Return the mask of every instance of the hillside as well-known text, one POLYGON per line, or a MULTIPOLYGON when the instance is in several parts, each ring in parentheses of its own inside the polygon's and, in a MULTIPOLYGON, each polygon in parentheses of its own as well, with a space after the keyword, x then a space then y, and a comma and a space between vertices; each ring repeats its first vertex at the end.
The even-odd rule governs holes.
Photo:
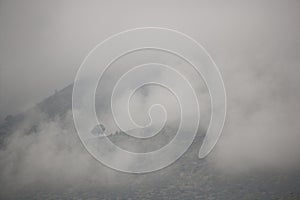
MULTIPOLYGON (((33 173, 42 172, 52 174, 52 177, 47 174, 21 184, 14 192, 1 191, 0 195, 8 199, 34 199, 38 198, 47 199, 118 199, 216 199, 235 199, 239 200, 246 199, 300 199, 300 193, 298 189, 300 184, 300 176, 298 172, 288 174, 280 172, 267 172, 263 171, 249 172, 237 175, 227 174, 217 169, 209 159, 199 160, 197 154, 202 141, 204 130, 200 130, 192 146, 177 162, 165 169, 153 173, 138 175, 120 173, 103 166, 88 155, 82 146, 78 138, 73 124, 71 112, 72 84, 37 104, 34 108, 18 115, 9 117, 0 129, 2 140, 17 132, 22 135, 30 135, 23 140, 31 139, 35 137, 52 140, 54 139, 54 143, 43 142, 38 144, 31 142, 25 144, 25 148, 18 153, 22 155, 22 151, 32 150, 32 145, 34 151, 44 149, 43 145, 47 146, 47 151, 37 153, 42 154, 33 166, 38 168, 33 173), (49 158, 46 165, 40 165, 44 157, 49 158), (47 157, 54 147, 56 153, 51 157, 47 157), (60 166, 66 166, 70 169, 61 169, 60 166), (82 159, 89 164, 81 163, 82 159), (58 166, 57 171, 51 171, 58 166), (49 133, 52 137, 44 136, 49 133), (49 125, 52 131, 48 131, 49 125), (60 161, 61 164, 53 164, 60 161), (60 180, 60 176, 65 177, 60 180), (75 173, 71 172, 73 168, 75 173)), ((130 146, 138 142, 122 132, 109 137, 113 142, 127 148, 150 150, 164 145, 171 138, 174 130, 167 127, 162 132, 163 136, 155 138, 149 143, 142 143, 136 146, 130 146)), ((12 166, 18 169, 12 173, 20 173, 22 178, 12 178, 17 186, 19 181, 24 179, 22 168, 33 167, 25 160, 26 166, 21 165, 23 157, 11 161, 6 158, 19 148, 11 148, 9 141, 2 145, 1 156, 1 183, 6 182, 9 176, 5 172, 9 167, 4 164, 8 160, 12 162, 12 166), (6 152, 6 146, 11 149, 9 153, 6 152)))

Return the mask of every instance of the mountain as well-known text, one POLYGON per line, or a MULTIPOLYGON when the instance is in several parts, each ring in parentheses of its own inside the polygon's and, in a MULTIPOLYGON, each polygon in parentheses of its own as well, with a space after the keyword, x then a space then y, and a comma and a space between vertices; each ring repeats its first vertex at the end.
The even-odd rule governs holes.
MULTIPOLYGON (((16 187, 22 181, 21 187, 14 190, 3 191, 4 185, 0 193, 0 199, 73 199, 219 199, 236 199, 240 200, 247 199, 300 199, 300 176, 299 172, 293 173, 254 171, 238 174, 229 174, 218 169, 210 159, 199 160, 197 154, 202 141, 205 130, 200 129, 194 142, 187 152, 177 161, 167 168, 151 173, 138 175, 122 173, 109 169, 91 158, 84 150, 77 136, 71 115, 72 99, 72 84, 40 102, 34 107, 16 116, 8 116, 5 123, 0 126, 2 146, 0 151, 1 175, 2 182, 6 183, 10 180, 14 184, 7 186, 16 187), (5 159, 21 147, 11 148, 9 137, 19 131, 21 135, 29 135, 24 140, 35 138, 52 139, 54 137, 40 137, 39 134, 51 134, 58 129, 52 126, 54 122, 59 122, 59 132, 53 135, 59 140, 53 151, 53 144, 46 141, 36 144, 36 140, 29 141, 19 154, 23 151, 34 151, 42 149, 41 145, 47 146, 46 152, 39 152, 42 156, 35 159, 31 157, 27 161, 28 155, 19 157, 7 166, 5 162, 10 162, 10 159, 5 159), (21 178, 14 176, 9 179, 5 170, 13 168, 12 174, 21 173, 21 178), (31 170, 27 166, 39 167, 32 174, 26 172, 31 170), (57 153, 49 160, 42 160, 53 152, 57 153), (79 149, 73 149, 72 145, 80 145, 79 149), (44 127, 50 127, 50 131, 43 131, 44 127), (75 161, 82 159, 90 164, 75 161), (63 165, 54 164, 59 161, 63 162, 63 165), (60 132, 67 136, 60 138, 60 132), (60 169, 59 166, 66 166, 67 169, 60 169), (74 174, 70 172, 74 169, 78 169, 74 174), (51 168, 57 167, 58 172, 51 168), (47 165, 41 165, 44 161, 47 165), (38 163, 33 165, 29 162, 38 163), (21 172, 24 167, 25 173, 21 172), (100 175, 96 173, 100 170, 100 175), (39 172, 43 172, 42 176, 39 172)), ((151 143, 139 142, 122 132, 109 136, 112 141, 124 148, 147 151, 163 146, 172 138, 175 130, 167 126, 162 132, 162 136, 154 137, 151 143)))
POLYGON ((30 123, 27 124, 25 128, 29 132, 34 131, 34 127, 35 127, 42 121, 46 119, 50 120, 56 117, 63 117, 67 112, 71 110, 72 106, 72 92, 73 86, 72 84, 57 92, 51 96, 45 99, 32 108, 26 111, 15 116, 7 116, 4 123, 0 125, 0 133, 2 140, 13 132, 21 126, 24 121, 30 119, 30 123))

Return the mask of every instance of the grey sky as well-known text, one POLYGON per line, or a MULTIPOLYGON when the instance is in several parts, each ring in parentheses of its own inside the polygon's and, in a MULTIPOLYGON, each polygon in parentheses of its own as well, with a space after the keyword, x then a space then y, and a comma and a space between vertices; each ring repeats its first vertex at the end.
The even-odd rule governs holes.
POLYGON ((295 66, 297 61, 300 47, 299 29, 300 5, 298 1, 212 1, 186 1, 182 2, 174 1, 132 1, 128 2, 104 1, 28 1, 0 0, 0 106, 1 118, 10 113, 15 114, 31 106, 52 94, 55 89, 60 89, 71 83, 82 60, 92 47, 112 34, 131 28, 146 26, 160 26, 175 29, 186 33, 193 37, 205 46, 219 66, 221 71, 225 72, 230 65, 239 65, 239 69, 257 66, 272 71, 271 63, 282 62, 289 60, 289 65, 295 66), (263 56, 263 60, 258 60, 258 56, 263 56))

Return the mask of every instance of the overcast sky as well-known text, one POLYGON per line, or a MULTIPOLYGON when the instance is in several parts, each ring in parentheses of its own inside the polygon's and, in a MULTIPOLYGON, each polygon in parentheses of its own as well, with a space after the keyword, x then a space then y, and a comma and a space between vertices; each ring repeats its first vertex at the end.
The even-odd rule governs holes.
MULTIPOLYGON (((159 26, 178 30, 191 36, 204 45, 216 62, 224 76, 224 80, 229 86, 231 78, 227 73, 233 65, 242 73, 253 70, 257 73, 267 70, 271 73, 280 73, 272 64, 278 64, 285 71, 291 70, 289 76, 296 80, 299 72, 300 28, 299 22, 300 16, 300 1, 176 1, 66 1, 40 1, 30 0, 26 1, 0 0, 0 117, 2 118, 8 114, 16 114, 32 106, 53 93, 55 89, 61 89, 73 82, 77 70, 85 56, 95 45, 111 35, 127 29, 146 26, 159 26)), ((287 76, 285 80, 291 79, 287 76)))

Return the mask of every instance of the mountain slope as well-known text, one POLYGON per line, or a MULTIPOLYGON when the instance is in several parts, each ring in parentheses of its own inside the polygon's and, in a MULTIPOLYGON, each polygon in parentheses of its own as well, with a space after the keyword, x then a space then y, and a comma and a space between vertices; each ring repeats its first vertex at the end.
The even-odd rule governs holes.
MULTIPOLYGON (((197 154, 203 138, 204 130, 200 130, 193 144, 189 149, 180 159, 170 166, 162 170, 153 173, 138 175, 120 173, 106 167, 93 159, 84 149, 77 136, 71 115, 72 99, 72 85, 69 86, 42 101, 32 108, 19 115, 9 117, 5 123, 1 125, 0 130, 2 138, 10 138, 0 151, 0 164, 1 174, 0 181, 3 185, 0 194, 0 199, 44 199, 49 198, 54 199, 59 197, 63 199, 93 199, 187 199, 275 199, 286 198, 299 199, 300 193, 298 189, 300 182, 299 172, 292 173, 255 171, 239 174, 228 174, 218 169, 215 163, 211 161, 212 153, 206 160, 198 160, 197 154), (5 186, 11 189, 4 190, 5 186)), ((145 150, 152 150, 163 145, 172 138, 174 131, 167 126, 162 132, 163 137, 153 138, 152 143, 142 143, 121 132, 121 133, 110 136, 111 140, 123 148, 145 150)))

